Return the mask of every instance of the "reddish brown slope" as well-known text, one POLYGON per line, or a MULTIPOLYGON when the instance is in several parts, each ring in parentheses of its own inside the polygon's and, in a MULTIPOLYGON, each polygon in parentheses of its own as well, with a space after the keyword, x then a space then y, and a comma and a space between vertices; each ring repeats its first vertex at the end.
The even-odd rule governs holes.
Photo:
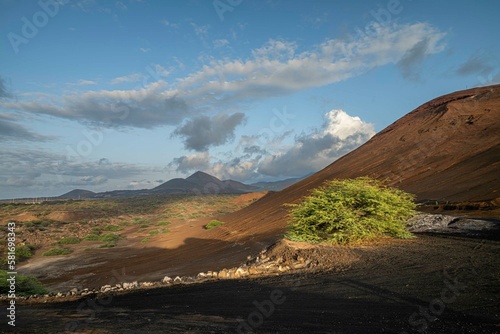
POLYGON ((387 183, 415 194, 419 200, 427 199, 457 201, 494 199, 500 197, 500 85, 496 85, 457 92, 437 98, 417 108, 382 131, 361 147, 339 159, 321 171, 294 185, 278 193, 270 194, 252 205, 226 217, 227 224, 238 236, 264 234, 271 236, 284 231, 286 211, 283 207, 284 203, 296 202, 313 188, 319 186, 326 180, 337 178, 349 178, 367 175, 383 180, 387 183))

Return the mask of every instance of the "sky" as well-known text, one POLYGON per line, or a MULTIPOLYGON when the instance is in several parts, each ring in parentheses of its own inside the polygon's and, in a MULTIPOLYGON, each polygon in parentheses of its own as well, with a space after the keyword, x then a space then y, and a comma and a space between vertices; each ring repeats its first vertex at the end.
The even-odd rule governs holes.
POLYGON ((370 139, 373 135, 420 105, 438 96, 467 88, 500 83, 500 1, 388 0, 375 1, 211 0, 156 1, 152 0, 0 0, 0 199, 27 197, 57 196, 76 188, 96 191, 152 188, 172 178, 185 177, 200 169, 222 179, 231 179, 248 183, 298 177, 320 170, 370 139))

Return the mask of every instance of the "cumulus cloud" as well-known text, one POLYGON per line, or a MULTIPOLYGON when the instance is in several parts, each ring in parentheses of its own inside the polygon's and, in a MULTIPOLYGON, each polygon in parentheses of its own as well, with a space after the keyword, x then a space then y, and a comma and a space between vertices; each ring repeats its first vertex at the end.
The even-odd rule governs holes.
POLYGON ((236 113, 231 115, 220 114, 213 117, 205 116, 196 117, 179 127, 174 131, 174 136, 184 137, 184 144, 186 149, 198 151, 205 151, 212 146, 219 146, 224 144, 234 137, 234 129, 243 122, 245 117, 244 113, 236 113))
POLYGON ((286 151, 267 156, 260 162, 258 171, 262 174, 272 176, 302 176, 306 174, 320 170, 340 157, 358 147, 372 137, 375 133, 373 125, 364 122, 358 117, 351 116, 341 110, 332 110, 325 115, 325 122, 322 127, 309 134, 302 134, 296 138, 295 144, 286 151))
MULTIPOLYGON (((76 121, 96 123, 110 127, 122 126, 146 128, 168 125, 178 125, 187 118, 233 107, 260 99, 281 96, 307 89, 332 84, 364 73, 376 67, 397 63, 404 75, 411 76, 413 70, 423 59, 444 49, 442 44, 445 34, 427 23, 381 25, 373 22, 369 35, 362 35, 346 39, 330 39, 306 51, 299 52, 298 43, 291 41, 271 40, 259 48, 255 49, 247 59, 212 59, 197 71, 168 84, 161 78, 152 83, 136 89, 91 91, 80 94, 74 93, 63 96, 62 100, 38 101, 0 102, 0 107, 71 119, 76 121)), ((149 78, 144 74, 135 73, 114 79, 111 83, 139 82, 149 78)), ((195 33, 202 39, 206 37, 209 27, 192 24, 195 33)))
POLYGON ((197 153, 190 155, 183 156, 178 158, 174 158, 172 162, 169 165, 169 167, 173 167, 179 172, 184 173, 188 173, 192 171, 207 170, 210 166, 210 156, 208 152, 200 152, 202 153, 197 153))
MULTIPOLYGON (((273 177, 297 177, 318 171, 342 156, 369 140, 375 133, 373 125, 362 121, 359 117, 351 116, 342 110, 333 110, 325 114, 325 120, 322 126, 308 133, 304 133, 296 137, 293 144, 279 150, 271 150, 274 145, 258 144, 262 139, 251 137, 244 138, 239 146, 241 155, 224 160, 218 160, 205 152, 195 154, 174 159, 170 165, 178 171, 186 174, 198 170, 202 170, 223 179, 249 180, 261 175, 265 175, 273 177)), ((269 138, 270 143, 280 139, 269 138)))

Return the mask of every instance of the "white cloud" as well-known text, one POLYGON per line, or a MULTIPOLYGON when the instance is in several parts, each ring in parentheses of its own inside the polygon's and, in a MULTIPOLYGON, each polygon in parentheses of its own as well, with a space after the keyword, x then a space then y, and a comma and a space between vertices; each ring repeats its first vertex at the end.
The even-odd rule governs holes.
POLYGON ((325 114, 324 124, 319 128, 297 136, 293 144, 286 147, 280 144, 281 149, 276 149, 272 142, 281 139, 269 137, 268 142, 262 142, 262 138, 250 137, 243 138, 238 148, 244 154, 224 160, 218 160, 207 152, 199 153, 174 159, 170 165, 178 171, 186 174, 198 170, 203 170, 222 179, 250 180, 262 175, 274 177, 298 177, 320 170, 337 159, 361 145, 371 138, 375 133, 373 125, 362 121, 359 117, 349 115, 341 110, 333 110, 325 114))
POLYGON ((144 76, 143 74, 139 73, 136 73, 125 76, 123 76, 112 79, 110 83, 113 85, 115 85, 130 82, 138 82, 142 80, 144 76))
MULTIPOLYGON (((311 88, 332 84, 364 73, 376 67, 396 63, 403 71, 410 71, 426 57, 445 49, 440 43, 446 35, 427 23, 383 25, 373 24, 369 35, 362 35, 347 39, 330 39, 307 51, 298 52, 298 46, 295 42, 271 40, 260 48, 253 50, 251 58, 245 59, 212 59, 198 71, 167 84, 162 77, 169 75, 170 71, 157 64, 154 70, 161 75, 154 77, 156 81, 146 85, 145 81, 152 79, 145 74, 136 73, 113 79, 112 84, 143 81, 143 87, 129 90, 103 90, 63 96, 62 100, 38 101, 0 101, 1 107, 99 124, 110 127, 125 126, 149 128, 166 125, 177 125, 188 117, 239 107, 244 104, 260 99, 286 95, 311 88)), ((199 26, 192 23, 193 28, 199 36, 205 36, 210 26, 199 26)))
POLYGON ((139 50, 144 53, 147 53, 151 51, 151 49, 149 48, 142 48, 142 46, 139 50))
POLYGON ((215 48, 221 48, 229 45, 229 41, 226 39, 218 39, 214 41, 213 40, 213 44, 215 48))
POLYGON ((175 23, 173 23, 165 19, 161 21, 161 24, 166 26, 167 27, 173 28, 176 29, 180 26, 179 25, 175 23))

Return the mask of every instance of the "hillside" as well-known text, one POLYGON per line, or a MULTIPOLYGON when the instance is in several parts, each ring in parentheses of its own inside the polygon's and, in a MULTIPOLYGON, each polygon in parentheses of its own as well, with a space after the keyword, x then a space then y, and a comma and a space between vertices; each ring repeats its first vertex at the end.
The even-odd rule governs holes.
POLYGON ((492 200, 500 196, 500 85, 460 91, 440 97, 422 105, 383 130, 362 146, 334 162, 319 172, 299 182, 280 192, 269 194, 254 204, 224 218, 238 236, 262 234, 267 235, 271 240, 273 235, 278 236, 285 229, 287 211, 282 204, 295 202, 326 181, 335 178, 350 178, 367 175, 384 181, 389 185, 398 187, 406 191, 416 194, 418 200, 465 201, 492 200))

